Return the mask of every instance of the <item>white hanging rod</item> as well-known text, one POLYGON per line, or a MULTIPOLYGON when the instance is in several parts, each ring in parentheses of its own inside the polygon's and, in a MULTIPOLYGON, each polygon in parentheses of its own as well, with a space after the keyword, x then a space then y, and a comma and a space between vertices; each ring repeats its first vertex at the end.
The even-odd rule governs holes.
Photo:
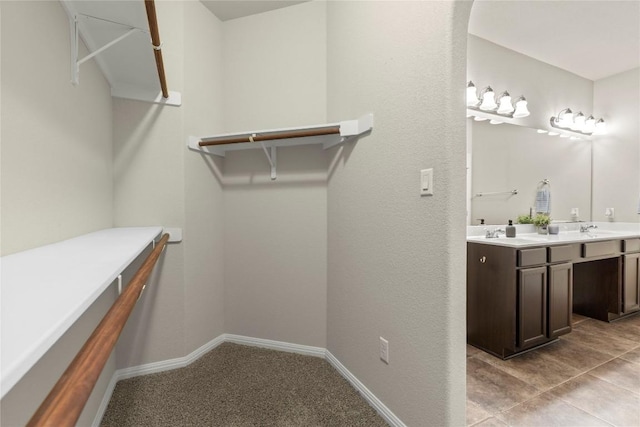
POLYGON ((475 196, 476 197, 490 196, 499 195, 509 194, 514 195, 518 194, 518 190, 516 189, 510 191, 494 192, 476 193, 475 196))

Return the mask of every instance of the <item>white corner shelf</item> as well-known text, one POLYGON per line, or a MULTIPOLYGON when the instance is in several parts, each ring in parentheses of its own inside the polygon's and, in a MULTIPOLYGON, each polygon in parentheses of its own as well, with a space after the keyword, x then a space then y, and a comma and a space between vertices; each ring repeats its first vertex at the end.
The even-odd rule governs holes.
POLYGON ((37 362, 91 305, 101 295, 162 231, 163 227, 131 227, 106 229, 56 243, 9 255, 0 258, 1 296, 1 365, 0 398, 4 396, 37 362))
POLYGON ((198 137, 190 136, 187 143, 188 149, 208 154, 224 157, 227 151, 254 149, 263 149, 271 166, 271 179, 276 179, 276 148, 303 145, 322 144, 323 148, 327 149, 350 140, 356 139, 373 129, 373 114, 368 114, 357 119, 328 124, 298 127, 252 131, 198 137))

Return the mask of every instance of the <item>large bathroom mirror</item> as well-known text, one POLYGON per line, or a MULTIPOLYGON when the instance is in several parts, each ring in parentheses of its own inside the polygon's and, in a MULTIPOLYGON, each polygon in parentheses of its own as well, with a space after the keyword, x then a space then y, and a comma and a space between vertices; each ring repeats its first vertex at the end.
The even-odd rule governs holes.
POLYGON ((488 120, 479 122, 469 118, 471 147, 470 154, 471 164, 469 170, 471 177, 471 185, 469 189, 470 207, 470 225, 480 224, 481 220, 486 224, 506 224, 509 219, 515 222, 519 215, 536 214, 536 192, 544 186, 550 190, 551 198, 551 213, 554 220, 570 220, 572 210, 583 218, 590 219, 591 179, 591 140, 572 140, 568 138, 551 137, 532 128, 504 123, 500 124, 490 124, 488 120))
POLYGON ((544 180, 548 180, 551 197, 551 216, 553 220, 615 221, 640 222, 640 136, 637 113, 640 109, 640 41, 639 3, 612 1, 501 2, 488 0, 475 0, 471 11, 467 51, 467 76, 479 91, 490 85, 497 95, 507 89, 514 100, 522 94, 528 101, 530 116, 501 124, 467 118, 468 224, 504 224, 535 209, 536 192, 544 180), (566 107, 606 119, 609 129, 608 135, 577 139, 561 138, 536 131, 551 130, 549 119, 566 107), (619 40, 614 50, 602 40, 619 40), (604 215, 615 207, 615 217, 604 215), (559 37, 556 28, 563 28, 559 37), (599 55, 591 55, 595 48, 599 55))

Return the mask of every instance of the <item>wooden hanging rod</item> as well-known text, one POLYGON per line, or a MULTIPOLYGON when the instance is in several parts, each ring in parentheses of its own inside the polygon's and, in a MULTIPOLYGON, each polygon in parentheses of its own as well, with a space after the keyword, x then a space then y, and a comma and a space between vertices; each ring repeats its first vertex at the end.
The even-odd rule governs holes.
POLYGON ((155 59, 161 87, 163 98, 169 98, 169 93, 167 87, 162 55, 160 38, 158 28, 156 12, 154 0, 144 0, 149 24, 155 59))
POLYGON ((238 143, 256 142, 275 140, 306 137, 340 134, 340 125, 326 128, 313 129, 264 134, 265 135, 255 134, 236 136, 208 141, 201 141, 197 144, 201 147, 238 143))
POLYGON ((169 234, 164 234, 161 239, 136 273, 129 284, 115 302, 99 324, 27 424, 28 427, 42 426, 71 427, 75 425, 110 355, 127 320, 144 288, 147 281, 159 257, 169 238, 169 234))

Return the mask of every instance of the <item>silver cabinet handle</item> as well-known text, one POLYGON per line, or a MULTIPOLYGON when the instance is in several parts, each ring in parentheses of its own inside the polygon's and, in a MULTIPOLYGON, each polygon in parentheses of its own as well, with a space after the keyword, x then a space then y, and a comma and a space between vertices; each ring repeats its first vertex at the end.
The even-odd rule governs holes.
POLYGON ((486 256, 482 256, 479 261, 484 264, 486 261, 486 256))

